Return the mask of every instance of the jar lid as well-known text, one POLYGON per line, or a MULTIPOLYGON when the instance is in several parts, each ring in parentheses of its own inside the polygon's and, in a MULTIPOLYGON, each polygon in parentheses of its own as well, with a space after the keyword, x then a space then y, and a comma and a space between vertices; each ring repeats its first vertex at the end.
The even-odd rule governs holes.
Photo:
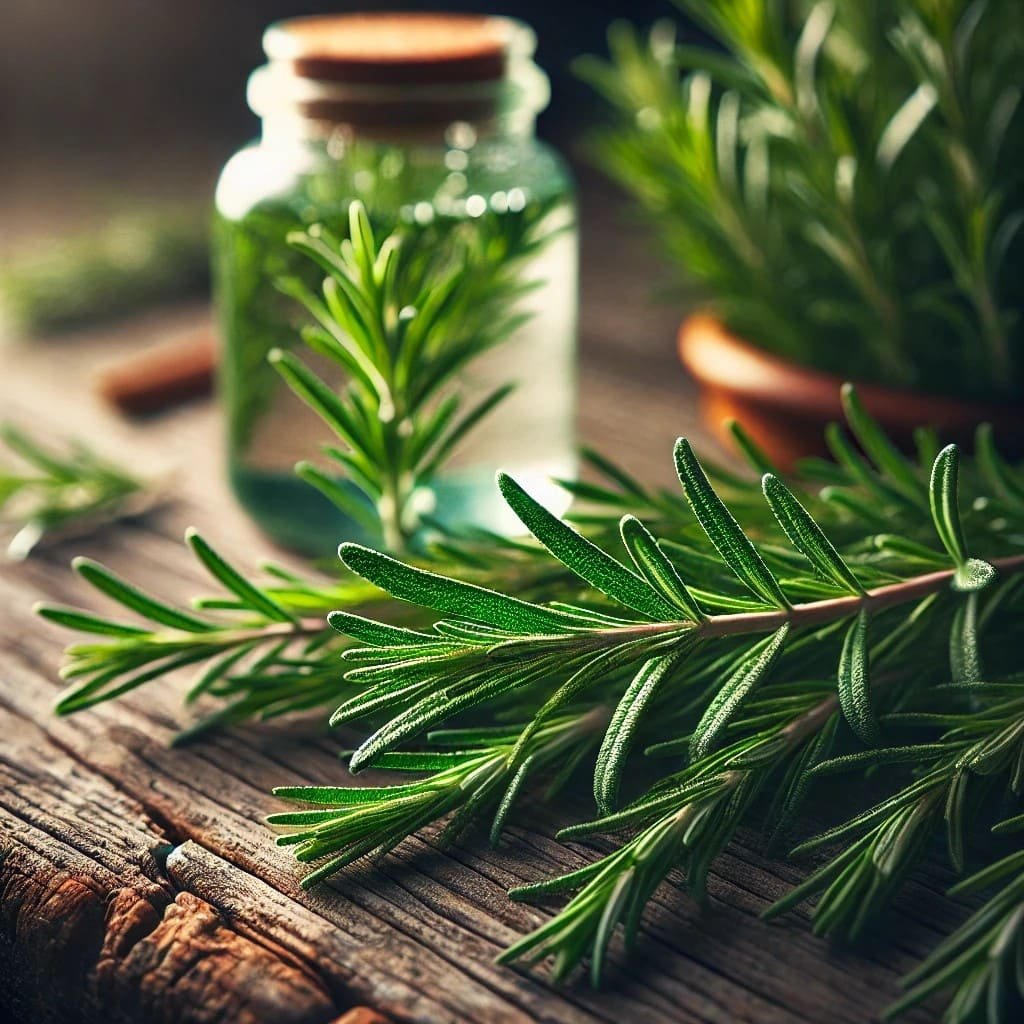
POLYGON ((532 33, 524 25, 509 18, 482 15, 402 12, 398 13, 360 13, 303 17, 285 20, 270 26, 264 36, 264 49, 271 62, 287 64, 298 77, 316 80, 372 85, 486 83, 504 78, 509 60, 520 49, 532 50, 532 33))

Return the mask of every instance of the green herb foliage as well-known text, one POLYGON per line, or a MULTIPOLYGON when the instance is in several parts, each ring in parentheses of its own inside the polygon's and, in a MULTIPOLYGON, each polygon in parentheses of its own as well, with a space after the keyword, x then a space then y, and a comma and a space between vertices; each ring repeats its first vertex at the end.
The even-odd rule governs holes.
POLYGON ((53 452, 10 423, 0 426, 0 441, 16 459, 7 466, 0 466, 0 537, 6 536, 6 558, 17 561, 27 556, 37 544, 49 537, 85 531, 123 516, 140 514, 157 499, 153 491, 147 496, 142 482, 82 444, 77 442, 66 455, 53 452))
MULTIPOLYGON (((760 819, 778 843, 791 835, 810 788, 886 768, 892 794, 796 848, 839 848, 770 914, 815 896, 814 930, 854 940, 882 913, 933 838, 944 834, 954 870, 976 857, 972 837, 992 798, 1018 800, 1024 783, 1024 690, 1013 639, 1022 608, 1024 474, 999 456, 987 427, 979 430, 977 463, 923 432, 916 461, 900 455, 848 389, 843 396, 856 447, 838 426, 828 433, 838 462, 809 461, 786 483, 737 426, 738 447, 763 479, 756 483, 696 459, 684 439, 677 444, 676 463, 685 499, 651 491, 600 455, 589 458, 601 482, 572 484, 586 504, 571 524, 553 517, 510 478, 499 475, 501 492, 533 537, 529 542, 474 535, 445 538, 413 565, 355 543, 340 547, 346 571, 337 581, 312 585, 271 566, 267 584, 253 584, 194 533, 187 543, 226 593, 187 611, 145 594, 91 561, 76 563, 83 579, 145 620, 145 626, 69 608, 42 607, 46 618, 100 639, 71 647, 65 674, 73 681, 57 710, 74 712, 187 665, 200 669, 188 698, 207 693, 225 702, 202 726, 328 705, 334 722, 367 723, 367 736, 349 757, 349 768, 419 773, 417 780, 370 786, 287 786, 277 795, 306 807, 269 818, 317 882, 361 857, 382 855, 431 822, 445 820, 449 839, 487 810, 495 843, 522 793, 543 779, 552 801, 571 773, 591 761, 597 818, 563 827, 561 838, 625 833, 624 845, 574 872, 512 891, 516 900, 576 891, 560 913, 502 954, 508 962, 538 963, 551 955, 557 979, 588 957, 594 983, 603 981, 612 936, 621 929, 629 946, 640 931, 645 903, 671 870, 681 870, 688 892, 702 900, 711 866, 741 824, 760 819), (666 769, 638 794, 635 768, 644 756, 666 769), (385 618, 367 617, 366 607, 383 589, 385 618)), ((977 885, 1011 881, 913 975, 896 1012, 941 987, 953 987, 949 1020, 964 1021, 980 999, 1012 1001, 1021 927, 1019 856, 980 870, 977 885)))
POLYGON ((299 862, 322 861, 319 867, 302 880, 306 888, 364 856, 380 857, 421 827, 452 814, 443 838, 454 838, 475 814, 489 807, 494 811, 491 827, 492 842, 498 842, 505 820, 525 783, 542 770, 548 769, 547 799, 553 798, 594 743, 607 717, 606 710, 600 706, 571 708, 531 734, 530 742, 521 747, 518 761, 511 758, 527 725, 523 723, 497 727, 440 730, 430 733, 431 753, 397 752, 379 758, 376 767, 404 772, 431 773, 426 779, 383 787, 338 787, 304 786, 276 788, 275 794, 287 800, 311 805, 313 809, 270 815, 267 823, 283 831, 277 844, 294 847, 299 862))
MULTIPOLYGON (((970 894, 999 885, 999 889, 959 928, 936 948, 928 958, 905 979, 906 994, 887 1012, 886 1020, 921 1002, 935 992, 952 989, 953 995, 944 1017, 947 1024, 963 1024, 980 1018, 993 1022, 1012 1019, 1024 1000, 1024 977, 1020 969, 1024 954, 1024 851, 1018 850, 961 881, 950 890, 951 895, 970 894)), ((1019 831, 1024 824, 1024 817, 1019 816, 994 826, 993 831, 1002 834, 1019 831)))
POLYGON ((185 699, 189 704, 206 694, 223 700, 223 705, 177 738, 184 742, 211 728, 256 717, 267 718, 331 702, 338 691, 336 653, 330 648, 334 634, 325 621, 326 612, 337 603, 361 603, 373 598, 369 588, 356 581, 313 582, 275 565, 264 566, 267 581, 255 585, 230 565, 196 532, 190 530, 186 539, 197 559, 224 588, 225 595, 195 600, 195 609, 182 609, 145 592, 91 559, 75 558, 73 568, 91 586, 145 621, 145 626, 60 605, 40 604, 36 612, 49 621, 101 639, 71 645, 61 674, 70 684, 55 706, 58 714, 68 714, 99 704, 179 668, 199 666, 185 699))
POLYGON ((638 199, 686 281, 695 282, 728 326, 754 343, 798 361, 852 377, 945 392, 1013 396, 1024 394, 1024 326, 1021 322, 1024 198, 1021 175, 1024 68, 1024 7, 1014 0, 821 0, 787 4, 726 0, 675 0, 680 8, 712 36, 722 49, 678 43, 670 26, 658 25, 646 42, 622 24, 611 31, 611 62, 586 59, 579 70, 608 102, 613 123, 596 142, 597 162, 638 199))
MULTIPOLYGON (((469 178, 395 147, 364 142, 348 148, 344 160, 300 177, 286 193, 263 199, 237 219, 223 215, 217 219, 217 278, 225 341, 221 386, 227 413, 232 484, 245 505, 274 538, 307 553, 327 554, 340 535, 353 536, 397 550, 410 547, 428 511, 445 516, 444 471, 464 451, 466 438, 505 399, 517 380, 489 393, 467 394, 464 384, 477 358, 499 343, 514 342, 526 308, 525 294, 540 285, 533 257, 573 219, 568 179, 549 153, 530 160, 519 147, 500 155, 487 144, 475 148, 469 178), (324 421, 322 450, 302 452, 295 480, 283 446, 266 445, 265 417, 304 413, 288 386, 324 421), (462 192, 491 197, 483 210, 466 211, 462 192), (523 187, 507 194, 507 176, 513 166, 523 187)), ((317 429, 306 413, 307 433, 317 429)))
POLYGON ((0 265, 0 335, 7 330, 28 334, 54 333, 132 313, 147 306, 207 290, 210 264, 208 212, 205 203, 188 206, 147 201, 109 217, 84 232, 51 239, 15 249, 0 265))
MULTIPOLYGON (((349 769, 418 772, 423 777, 390 785, 287 787, 278 795, 307 806, 271 817, 316 882, 365 855, 380 855, 432 822, 446 820, 452 835, 486 809, 495 841, 518 796, 544 779, 558 816, 557 789, 576 768, 591 773, 597 816, 562 828, 562 839, 622 833, 622 845, 575 872, 513 890, 516 899, 575 892, 561 911, 502 955, 529 964, 552 958, 557 979, 586 959, 595 984, 606 976, 612 940, 621 931, 628 947, 640 931, 645 905, 669 871, 679 871, 691 896, 703 900, 712 864, 741 825, 760 821, 778 846, 792 836, 811 788, 844 785, 854 803, 876 773, 889 795, 796 848, 842 846, 770 913, 815 895, 814 929, 854 941, 884 911, 933 838, 944 834, 955 871, 986 855, 975 838, 992 824, 993 807, 1019 801, 1024 775, 1024 692, 1016 636, 1024 599, 1024 472, 1001 458, 986 428, 979 432, 976 462, 923 431, 915 459, 900 454, 848 389, 843 396, 851 438, 837 425, 828 435, 838 461, 811 460, 786 481, 736 426, 739 447, 761 478, 753 481, 697 459, 684 439, 674 453, 683 496, 650 491, 604 457, 590 458, 600 482, 573 485, 585 504, 569 523, 554 517, 506 475, 497 484, 533 539, 507 540, 481 533, 444 539, 412 563, 352 542, 340 546, 345 575, 321 588, 280 574, 274 584, 254 585, 194 535, 188 542, 227 594, 191 612, 164 604, 89 562, 78 566, 87 581, 146 620, 144 626, 67 609, 42 609, 46 616, 101 639, 69 648, 66 712, 114 696, 181 664, 201 666, 197 690, 228 698, 222 719, 328 704, 334 722, 361 725, 364 739, 349 757, 349 769), (328 631, 316 617, 333 604, 328 631), (366 608, 372 594, 383 602, 377 615, 366 608)), ((940 948, 907 990, 908 1004, 935 987, 957 986, 950 1009, 968 1005, 982 985, 1010 1000, 1015 982, 1002 966, 1020 946, 1014 882, 980 924, 940 948)))
POLYGON ((296 466, 298 476, 320 490, 369 536, 378 536, 390 550, 403 550, 420 525, 415 502, 464 439, 513 389, 515 381, 499 387, 467 407, 457 391, 457 376, 478 356, 508 339, 524 320, 517 301, 539 282, 524 279, 524 263, 549 240, 551 203, 536 202, 518 213, 488 213, 467 222, 449 219, 431 228, 402 226, 378 243, 364 206, 358 200, 349 205, 347 238, 334 238, 322 224, 289 235, 289 243, 310 258, 326 276, 318 293, 308 288, 297 276, 283 279, 280 286, 303 304, 312 321, 301 334, 309 349, 339 366, 347 383, 339 393, 292 352, 273 349, 268 358, 295 393, 322 418, 343 446, 327 445, 324 452, 336 465, 337 473, 328 473, 309 461, 296 466))

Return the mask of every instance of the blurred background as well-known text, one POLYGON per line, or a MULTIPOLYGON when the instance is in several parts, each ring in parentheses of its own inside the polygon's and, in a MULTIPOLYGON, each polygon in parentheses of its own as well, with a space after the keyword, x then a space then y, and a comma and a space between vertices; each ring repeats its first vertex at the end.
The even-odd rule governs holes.
POLYGON ((215 182, 228 157, 259 134, 259 120, 246 105, 246 79, 265 59, 260 41, 267 25, 279 19, 326 12, 432 10, 510 15, 528 22, 538 34, 537 61, 550 78, 552 101, 538 123, 538 135, 569 159, 581 190, 580 436, 585 442, 615 433, 638 475, 667 480, 672 470, 663 455, 672 439, 697 418, 675 349, 679 302, 651 303, 662 264, 624 195, 584 156, 584 141, 606 109, 593 89, 578 78, 570 65, 581 53, 607 54, 607 27, 620 18, 644 27, 663 17, 675 18, 687 39, 703 38, 668 0, 513 0, 509 2, 330 0, 0 0, 0 381, 0 421, 34 422, 39 437, 61 444, 72 433, 90 438, 111 456, 156 468, 185 466, 218 512, 227 489, 223 466, 223 421, 215 402, 168 403, 159 417, 118 416, 104 393, 110 382, 161 371, 138 363, 138 355, 166 351, 176 376, 197 344, 199 365, 211 338, 206 276, 207 252, 195 246, 212 206, 215 182), (182 241, 175 237, 179 224, 144 223, 156 268, 146 269, 146 286, 156 281, 161 301, 135 301, 119 275, 91 267, 120 237, 106 230, 123 210, 130 216, 182 209, 193 218, 182 241), (104 303, 124 297, 114 315, 79 317, 76 293, 88 294, 89 286, 68 288, 67 280, 101 285, 104 303), (197 278, 187 288, 158 287, 162 268, 174 265, 197 278), (5 315, 4 302, 31 295, 31 313, 18 320, 5 315), (639 424, 627 422, 640 404, 652 414, 639 424), (75 389, 72 408, 63 406, 71 381, 75 389), (652 358, 637 361, 638 348, 652 358))
POLYGON ((604 52, 608 23, 624 17, 643 25, 674 11, 668 0, 583 0, 487 2, 381 3, 374 0, 346 3, 335 0, 116 0, 2 0, 0 16, 0 250, 19 236, 43 230, 56 219, 87 217, 89 202, 111 201, 124 189, 134 194, 177 196, 209 189, 224 159, 257 132, 257 120, 245 104, 247 74, 262 62, 261 37, 266 24, 285 17, 341 10, 436 9, 505 14, 525 19, 537 30, 539 62, 551 78, 553 101, 540 123, 539 134, 571 153, 598 105, 593 92, 575 78, 569 64, 580 53, 604 52))
MULTIPOLYGON (((550 77, 552 101, 538 123, 538 134, 569 158, 581 186, 583 211, 583 299, 605 287, 603 270, 590 255, 603 247, 604 232, 630 222, 627 200, 585 159, 583 141, 603 110, 595 91, 575 75, 570 64, 579 54, 605 53, 608 25, 621 18, 643 27, 667 16, 680 21, 684 37, 702 38, 700 31, 688 25, 669 0, 557 0, 514 0, 500 5, 484 0, 405 0, 404 4, 365 0, 129 0, 1 0, 0 5, 0 269, 55 252, 52 239, 80 239, 120 210, 175 209, 179 201, 192 210, 211 200, 217 176, 229 156, 259 133, 259 120, 246 105, 246 83, 250 72, 265 61, 260 41, 266 26, 277 19, 327 12, 441 9, 515 16, 531 23, 538 36, 537 61, 550 77)), ((646 279, 658 268, 638 230, 615 244, 638 250, 625 266, 623 324, 658 313, 645 308, 652 292, 646 279), (625 297, 636 281, 637 308, 625 297)), ((670 362, 678 307, 665 311, 662 349, 670 362)), ((40 322, 30 333, 50 334, 50 324, 40 322)), ((127 313, 141 305, 125 301, 127 313)), ((66 257, 73 264, 81 248, 66 257)))
MULTIPOLYGON (((266 25, 284 18, 328 12, 446 9, 518 17, 537 31, 537 61, 550 78, 552 102, 539 120, 538 135, 569 159, 579 185, 581 238, 579 436, 586 443, 613 437, 620 457, 642 477, 665 480, 671 471, 661 454, 676 435, 693 432, 703 440, 727 415, 736 417, 784 462, 819 451, 822 425, 839 414, 839 382, 880 389, 867 403, 901 442, 909 444, 913 426, 927 424, 968 443, 979 420, 993 422, 1013 454, 1024 452, 1024 296, 1024 131, 1024 5, 1018 0, 943 0, 762 3, 734 0, 478 0, 379 2, 375 0, 0 0, 0 338, 49 338, 86 322, 80 303, 101 294, 106 322, 93 315, 83 345, 63 345, 58 363, 46 345, 0 348, 0 377, 14 367, 60 390, 69 371, 91 381, 108 363, 128 381, 144 371, 116 362, 183 333, 205 333, 206 384, 213 355, 206 287, 208 260, 206 229, 217 175, 230 155, 258 134, 258 120, 245 103, 247 76, 264 61, 261 42, 266 25), (133 232, 102 233, 118 210, 173 210, 188 209, 191 222, 148 223, 134 235, 139 294, 120 269, 133 232), (585 83, 572 68, 577 56, 608 53, 607 29, 618 20, 637 27, 617 34, 613 61, 585 83), (682 342, 685 372, 675 351, 680 323, 699 307, 718 319, 682 342), (663 18, 675 22, 678 45, 647 28, 663 18), (14 332, 4 302, 13 298, 24 309, 14 332), (5 269, 29 264, 33 248, 41 262, 20 278, 5 269), (585 145, 607 120, 604 144, 585 145), (680 12, 692 9, 714 41, 680 12), (748 373, 734 372, 739 350, 748 373), (165 300, 188 294, 193 306, 165 300)), ((208 449, 217 410, 207 408, 167 438, 187 451, 187 430, 201 428, 208 449)))

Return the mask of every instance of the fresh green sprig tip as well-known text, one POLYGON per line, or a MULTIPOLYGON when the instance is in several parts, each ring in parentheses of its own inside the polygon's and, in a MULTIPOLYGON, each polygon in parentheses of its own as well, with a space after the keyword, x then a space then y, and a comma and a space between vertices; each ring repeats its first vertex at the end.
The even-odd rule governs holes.
POLYGON ((16 460, 9 467, 0 467, 0 541, 6 544, 6 560, 17 561, 26 558, 39 543, 62 536, 87 532, 122 517, 141 514, 160 502, 157 488, 103 457, 81 442, 74 442, 67 453, 57 453, 11 423, 0 424, 0 442, 16 460))
POLYGON ((268 362, 306 405, 319 415, 339 443, 323 447, 334 469, 330 472, 305 459, 295 471, 342 510, 367 537, 377 539, 392 551, 409 551, 422 527, 416 502, 464 441, 515 389, 512 380, 468 402, 458 383, 464 370, 486 352, 508 340, 526 317, 520 300, 538 283, 530 278, 529 262, 560 229, 554 201, 536 200, 517 212, 488 212, 467 224, 446 218, 429 229, 400 224, 380 240, 361 201, 348 204, 348 237, 338 239, 322 224, 288 235, 288 242, 324 274, 318 291, 294 276, 279 282, 281 289, 304 308, 311 321, 301 334, 308 350, 338 366, 348 383, 340 389, 330 385, 295 352, 277 347, 269 350, 268 362))

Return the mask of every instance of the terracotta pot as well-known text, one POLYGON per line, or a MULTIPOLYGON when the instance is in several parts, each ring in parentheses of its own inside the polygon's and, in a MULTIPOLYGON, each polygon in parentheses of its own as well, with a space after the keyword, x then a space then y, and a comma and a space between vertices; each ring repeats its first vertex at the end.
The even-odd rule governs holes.
MULTIPOLYGON (((715 434, 726 441, 725 420, 737 419, 777 464, 788 470, 799 457, 826 454, 822 433, 827 422, 843 420, 840 398, 841 377, 795 364, 760 350, 728 333, 712 315, 698 314, 685 319, 679 331, 679 351, 683 363, 700 385, 700 407, 703 420, 715 434)), ((933 426, 945 441, 955 441, 970 449, 977 424, 991 422, 999 450, 1008 457, 1024 456, 1024 404, 979 402, 911 392, 872 384, 857 384, 857 392, 864 405, 901 447, 911 450, 916 426, 933 426)))

